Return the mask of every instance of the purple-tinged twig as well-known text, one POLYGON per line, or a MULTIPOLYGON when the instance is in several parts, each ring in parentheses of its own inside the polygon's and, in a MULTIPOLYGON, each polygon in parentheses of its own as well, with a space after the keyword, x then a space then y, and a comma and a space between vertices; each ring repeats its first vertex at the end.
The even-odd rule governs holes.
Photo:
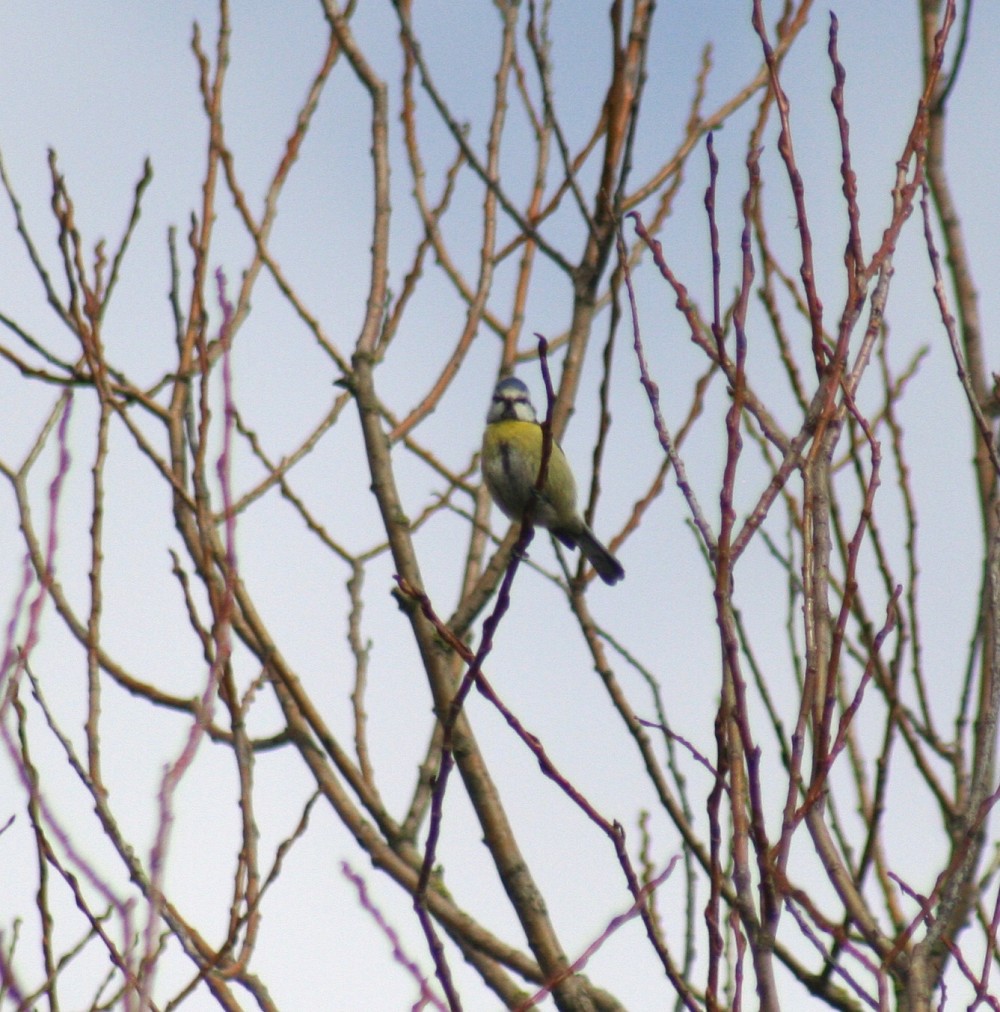
POLYGON ((354 885, 362 907, 372 918, 376 925, 390 942, 393 960, 402 967, 417 983, 420 990, 421 999, 414 1010, 430 1005, 439 1010, 446 1010, 446 1006, 432 991, 425 976, 417 964, 406 955, 398 934, 369 895, 365 881, 362 876, 353 870, 346 860, 340 863, 342 874, 354 885))
POLYGON ((548 995, 558 983, 584 968, 594 954, 602 947, 607 940, 629 921, 642 914, 651 895, 671 874, 680 856, 674 855, 662 872, 642 886, 629 909, 613 918, 599 936, 591 943, 579 957, 564 969, 556 979, 549 981, 529 998, 517 1006, 516 1012, 527 1012, 548 995))
MULTIPOLYGON (((827 949, 800 908, 794 897, 787 904, 787 908, 792 917, 797 923, 803 935, 815 948, 825 962, 828 958, 827 949)), ((862 963, 877 979, 880 994, 884 988, 886 974, 859 950, 847 941, 840 930, 832 931, 829 924, 821 923, 820 926, 831 933, 841 945, 862 963)), ((886 1007, 881 1001, 874 998, 853 977, 840 962, 829 962, 830 970, 841 978, 864 1003, 874 1009, 882 1009, 886 1007)))
MULTIPOLYGON (((651 376, 643 345, 637 305, 623 236, 619 230, 618 239, 619 259, 628 294, 632 318, 634 346, 640 370, 641 382, 648 398, 653 415, 654 424, 661 447, 667 455, 674 470, 677 484, 688 504, 694 522, 711 557, 715 556, 716 546, 715 536, 687 476, 686 468, 667 427, 660 409, 659 388, 651 376)), ((629 217, 633 219, 638 233, 646 242, 654 242, 651 238, 644 234, 641 219, 637 212, 630 212, 629 217)))

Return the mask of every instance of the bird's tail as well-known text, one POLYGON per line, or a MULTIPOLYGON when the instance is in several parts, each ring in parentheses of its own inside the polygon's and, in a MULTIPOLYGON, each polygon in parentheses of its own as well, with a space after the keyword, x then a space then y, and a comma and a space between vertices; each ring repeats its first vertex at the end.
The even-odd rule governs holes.
POLYGON ((624 569, 620 563, 596 537, 587 525, 583 525, 581 530, 574 533, 574 539, 581 551, 594 567, 601 579, 608 585, 614 585, 624 577, 624 569))

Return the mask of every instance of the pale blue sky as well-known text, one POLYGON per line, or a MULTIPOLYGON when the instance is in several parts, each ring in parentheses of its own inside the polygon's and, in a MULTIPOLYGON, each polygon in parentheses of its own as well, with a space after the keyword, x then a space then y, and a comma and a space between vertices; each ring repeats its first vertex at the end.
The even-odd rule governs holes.
MULTIPOLYGON (((166 232, 177 226, 184 268, 189 214, 198 207, 207 140, 190 43, 194 19, 213 55, 217 14, 209 2, 136 3, 7 1, 0 9, 0 150, 38 246, 57 277, 45 150, 56 149, 87 243, 120 237, 145 157, 156 171, 104 335, 111 354, 127 373, 150 382, 169 367, 173 353, 166 232)), ((414 991, 338 871, 348 857, 425 971, 431 967, 404 894, 372 869, 320 804, 313 817, 322 828, 300 845, 268 907, 256 966, 281 1008, 404 1008, 414 991)), ((909 435, 924 452, 910 460, 923 497, 921 534, 924 598, 937 621, 925 647, 950 699, 969 636, 979 532, 970 509, 972 485, 939 477, 971 448, 964 421, 942 437, 941 415, 961 408, 962 398, 932 303, 918 220, 912 221, 901 244, 889 310, 897 370, 928 340, 934 346, 902 409, 909 435)), ((529 719, 561 767, 606 814, 633 826, 645 792, 636 756, 624 735, 601 741, 613 716, 556 589, 526 572, 490 666, 506 702, 529 719)), ((367 103, 343 67, 336 69, 282 204, 271 247, 338 345, 349 352, 364 308, 370 228, 367 103)), ((629 576, 621 588, 592 590, 597 618, 643 631, 634 649, 660 676, 675 722, 692 741, 711 752, 718 648, 707 581, 679 494, 671 487, 621 555, 629 576)), ((272 497, 239 528, 240 566, 272 630, 338 733, 349 733, 349 663, 343 618, 345 567, 314 549, 283 503, 272 497)), ((177 692, 197 692, 204 676, 196 652, 175 656, 170 624, 184 619, 165 548, 175 543, 162 489, 139 458, 124 453, 107 478, 123 507, 108 514, 109 541, 139 548, 108 554, 108 637, 116 656, 177 692)), ((236 3, 224 116, 238 171, 255 211, 326 41, 318 3, 236 3)), ((607 844, 570 812, 495 714, 473 696, 470 714, 569 952, 581 951, 629 902, 613 873, 585 894, 574 885, 609 857, 607 844)), ((866 246, 871 251, 888 217, 893 172, 914 103, 917 4, 836 2, 866 246)), ((715 65, 704 107, 711 109, 754 72, 761 58, 745 3, 662 4, 650 53, 645 125, 632 179, 641 180, 679 141, 701 48, 712 39, 715 65)), ((984 333, 994 333, 1000 308, 993 285, 1000 209, 996 109, 1000 21, 993 7, 977 9, 964 73, 955 92, 948 156, 982 291, 984 333)), ((331 402, 336 370, 309 342, 264 279, 235 358, 237 398, 276 456, 293 447, 331 402)), ((826 49, 827 15, 818 8, 784 69, 830 329, 840 309, 845 225, 826 49)), ((430 701, 389 590, 392 566, 385 559, 368 573, 369 586, 382 586, 364 619, 374 648, 370 697, 374 760, 392 805, 404 803, 426 735, 430 701)), ((230 762, 206 744, 191 782, 181 787, 168 877, 182 908, 224 910, 233 840, 212 827, 236 818, 230 762)), ((492 4, 469 5, 466 17, 441 1, 416 4, 415 23, 439 82, 480 149, 496 60, 492 4)), ((554 3, 554 88, 572 147, 592 128, 606 72, 606 4, 554 3)), ((187 725, 146 727, 144 706, 109 692, 106 719, 130 731, 108 737, 109 782, 130 800, 122 818, 140 852, 150 841, 153 790, 187 725)), ((383 397, 400 416, 412 408, 448 354, 463 322, 461 308, 431 267, 381 378, 383 397)), ((656 451, 632 353, 620 338, 611 399, 615 419, 597 533, 617 531, 655 465, 656 451)), ((378 538, 353 416, 296 472, 297 485, 355 551, 378 538)), ((672 428, 680 423, 693 373, 702 368, 669 293, 647 272, 639 291, 647 349, 672 428)), ((421 434, 458 468, 476 451, 499 348, 486 334, 421 434)), ((453 786, 440 853, 451 885, 473 912, 506 907, 461 790, 453 786)), ((72 358, 75 349, 40 295, 5 203, 0 213, 0 309, 72 358)), ((694 154, 663 239, 666 254, 699 299, 708 294, 707 229, 702 201, 707 171, 703 148, 694 154)), ((91 407, 80 397, 74 409, 74 462, 63 507, 60 572, 70 594, 85 601, 86 522, 72 504, 87 500, 91 407)), ((717 134, 724 284, 737 285, 746 136, 755 101, 717 134)), ((610 941, 587 972, 631 1008, 643 1008, 645 982, 658 973, 635 921, 610 941)), ((274 754, 258 764, 265 849, 291 830, 311 784, 296 759, 274 754)), ((0 363, 3 457, 20 457, 54 397, 0 363)), ((360 3, 353 29, 392 91, 391 129, 400 141, 398 25, 388 3, 360 3)), ((431 524, 423 544, 427 587, 446 613, 454 601, 463 522, 445 516, 431 524)), ((762 161, 773 240, 787 250, 798 241, 787 186, 777 169, 773 123, 762 161)), ((397 292, 417 242, 408 171, 394 167, 393 288, 397 292)), ((600 363, 596 344, 584 376, 585 395, 564 444, 586 486, 600 363)), ((480 189, 462 184, 444 231, 471 274, 479 242, 480 189)), ((704 427, 684 452, 711 519, 724 446, 721 429, 704 427)), ((570 311, 564 282, 545 268, 529 302, 527 332, 559 333, 570 311)), ((0 488, 0 607, 11 607, 21 559, 12 496, 0 488)), ((214 256, 234 291, 250 248, 222 195, 214 256)), ((117 868, 100 846, 87 805, 69 790, 54 800, 59 816, 79 828, 100 867, 117 868)), ((429 471, 398 459, 406 506, 417 512, 438 484, 429 471)), ((70 728, 79 727, 79 663, 50 692, 70 728)), ((515 194, 530 176, 516 142, 520 113, 513 108, 504 164, 515 194)), ((749 559, 740 603, 750 624, 774 623, 773 610, 753 592, 749 559)), ((454 146, 443 138, 425 151, 432 199, 454 146)), ((54 672, 64 645, 51 616, 39 655, 54 672)), ((494 1007, 456 957, 452 967, 471 994, 468 1009, 494 1007)), ((655 816, 661 866, 678 850, 676 833, 655 816)), ((0 911, 31 907, 7 880, 0 885, 0 911)), ((762 645, 764 663, 785 666, 780 629, 774 628, 774 656, 762 645)), ((638 709, 647 695, 637 674, 622 670, 638 709)), ((511 914, 501 912, 498 933, 521 941, 511 914)), ((162 983, 185 979, 189 967, 167 962, 162 983)), ((900 846, 899 862, 921 879, 918 857, 900 846)), ((579 234, 553 225, 554 233, 574 255, 579 234)), ((555 563, 546 538, 532 552, 544 567, 555 563)), ((663 890, 664 910, 682 893, 670 882, 663 890)), ((542 392, 536 370, 523 370, 537 398, 542 392)), ((256 471, 244 463, 237 478, 250 484, 256 471)), ((55 752, 38 756, 58 776, 55 752)), ((764 368, 754 376, 765 394, 770 386, 764 368)), ((3 766, 0 797, 11 796, 3 766)))

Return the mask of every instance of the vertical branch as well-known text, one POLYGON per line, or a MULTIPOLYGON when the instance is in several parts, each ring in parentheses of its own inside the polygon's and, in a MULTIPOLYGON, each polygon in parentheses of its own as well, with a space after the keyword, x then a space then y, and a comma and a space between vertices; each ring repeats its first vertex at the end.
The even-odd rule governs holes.
POLYGON ((789 100, 779 80, 779 56, 769 42, 764 17, 762 0, 753 0, 752 24, 760 40, 768 70, 770 86, 775 99, 781 124, 777 148, 785 163, 796 211, 796 219, 801 251, 800 275, 807 304, 812 334, 812 350, 817 376, 823 376, 826 354, 823 342, 823 308, 816 285, 812 240, 806 211, 804 182, 795 160, 791 132, 789 100))
POLYGON ((930 978, 935 980, 948 954, 947 942, 970 918, 975 894, 971 887, 986 839, 986 820, 993 805, 990 799, 995 784, 998 714, 1000 710, 1000 596, 1000 508, 994 495, 1000 468, 994 434, 981 409, 973 379, 959 343, 955 320, 949 308, 925 198, 922 202, 925 239, 935 279, 934 291, 977 432, 977 465, 986 463, 992 471, 982 517, 989 537, 981 604, 982 644, 979 692, 966 790, 958 800, 960 806, 952 826, 952 860, 947 874, 939 881, 940 897, 937 912, 917 950, 921 957, 929 957, 935 969, 930 978))
POLYGON ((637 0, 626 34, 623 0, 613 0, 610 12, 612 27, 612 77, 606 93, 603 120, 605 141, 599 181, 593 203, 593 227, 589 232, 582 256, 573 270, 573 310, 560 385, 560 398, 553 421, 553 430, 557 438, 562 434, 578 387, 586 348, 591 334, 596 308, 596 292, 609 256, 614 247, 621 191, 628 168, 633 125, 640 111, 644 65, 654 5, 645 0, 637 0))
POLYGON ((216 272, 217 296, 222 315, 218 344, 222 357, 222 389, 224 416, 221 451, 216 466, 224 518, 224 552, 221 562, 223 587, 214 618, 212 634, 220 696, 228 709, 233 738, 233 750, 239 784, 239 807, 241 818, 241 843, 231 911, 230 941, 240 922, 239 911, 245 912, 245 930, 243 944, 234 965, 241 970, 248 965, 256 944, 260 923, 260 873, 258 855, 259 834, 254 812, 253 789, 254 753, 246 726, 246 716, 257 686, 253 685, 242 700, 232 670, 232 635, 236 588, 238 576, 236 546, 236 514, 233 507, 232 475, 234 460, 233 436, 236 424, 236 415, 231 354, 235 328, 238 324, 239 305, 234 306, 227 297, 224 275, 220 267, 216 272))
POLYGON ((108 428, 111 408, 102 397, 99 410, 95 458, 91 468, 93 496, 90 537, 91 549, 90 581, 91 585, 91 605, 88 617, 87 641, 87 666, 88 698, 85 728, 87 743, 89 774, 96 785, 101 785, 100 742, 101 687, 98 654, 103 599, 102 580, 104 499, 104 469, 108 451, 108 428))
MULTIPOLYGON (((927 126, 926 176, 944 238, 947 263, 956 299, 956 308, 965 360, 974 397, 981 408, 985 408, 990 399, 989 369, 986 361, 978 292, 961 217, 949 181, 945 161, 945 150, 948 98, 958 75, 965 46, 960 45, 955 65, 945 78, 940 77, 945 41, 955 15, 955 0, 946 0, 939 24, 936 5, 925 4, 922 36, 925 78, 936 89, 929 96, 927 126)), ((997 475, 985 441, 976 436, 976 471, 981 503, 986 508, 996 493, 997 475)), ((991 513, 985 509, 982 518, 987 541, 990 536, 991 513)), ((968 5, 966 20, 963 24, 963 34, 972 5, 968 5)))
MULTIPOLYGON (((733 877, 737 892, 739 916, 750 943, 761 1009, 777 1009, 779 1004, 771 952, 780 909, 769 871, 770 849, 766 832, 764 806, 759 775, 760 748, 754 742, 733 603, 734 584, 732 542, 736 519, 734 500, 738 467, 743 445, 741 427, 745 406, 747 341, 745 325, 754 275, 751 240, 754 211, 760 184, 759 149, 751 149, 747 156, 748 186, 743 205, 742 260, 741 286, 732 317, 735 340, 735 381, 732 388, 732 402, 726 416, 727 448, 720 497, 721 522, 715 566, 715 602, 722 647, 723 669, 722 703, 719 722, 727 756, 719 761, 730 769, 730 803, 733 822, 733 877), (761 913, 753 900, 749 846, 756 852, 760 881, 761 913)), ((722 324, 719 314, 720 260, 718 250, 718 231, 714 224, 717 166, 709 137, 709 149, 712 157, 706 206, 712 224, 714 327, 720 358, 724 352, 722 324)))
MULTIPOLYGON (((239 706, 230 666, 232 654, 232 627, 236 578, 235 517, 232 511, 231 475, 235 418, 232 396, 232 378, 229 354, 233 308, 226 298, 221 270, 217 274, 219 298, 223 313, 220 342, 223 352, 223 417, 222 450, 215 466, 222 493, 225 521, 225 554, 221 561, 222 585, 211 579, 205 581, 212 611, 209 671, 196 715, 179 756, 164 772, 158 796, 158 827, 150 855, 149 908, 144 936, 139 1007, 145 1009, 151 1001, 158 947, 157 929, 165 907, 164 878, 174 816, 174 797, 182 779, 190 769, 213 716, 215 694, 220 691, 234 713, 239 706)), ((250 750, 241 719, 234 719, 234 747, 240 779, 240 805, 244 823, 244 843, 239 862, 247 877, 247 896, 249 915, 245 956, 249 955, 256 935, 257 899, 256 828, 253 823, 250 793, 250 750)), ((211 555, 214 526, 209 508, 209 490, 201 463, 194 469, 195 481, 203 487, 198 499, 198 521, 205 556, 211 555)), ((202 341, 201 368, 201 414, 199 436, 202 462, 209 440, 210 411, 208 405, 210 364, 205 345, 202 341)))
MULTIPOLYGON (((718 1007, 718 978, 723 948, 721 902, 722 866, 720 810, 726 778, 730 787, 725 795, 732 817, 732 839, 731 844, 735 886, 747 919, 754 918, 754 905, 747 895, 750 886, 747 854, 746 795, 743 765, 738 745, 738 732, 733 728, 735 706, 732 659, 722 617, 731 588, 730 536, 735 517, 732 502, 733 480, 740 447, 737 413, 736 430, 732 429, 735 401, 734 388, 734 403, 727 414, 727 449, 724 480, 720 497, 721 521, 715 556, 715 604, 722 642, 722 683, 719 708, 715 722, 716 749, 716 780, 709 799, 712 847, 711 891, 706 918, 710 935, 710 960, 707 996, 710 1011, 718 1007)), ((721 263, 715 205, 718 163, 710 133, 706 139, 709 167, 709 183, 705 193, 704 203, 709 223, 712 270, 713 309, 712 328, 719 359, 725 355, 720 303, 721 263)))

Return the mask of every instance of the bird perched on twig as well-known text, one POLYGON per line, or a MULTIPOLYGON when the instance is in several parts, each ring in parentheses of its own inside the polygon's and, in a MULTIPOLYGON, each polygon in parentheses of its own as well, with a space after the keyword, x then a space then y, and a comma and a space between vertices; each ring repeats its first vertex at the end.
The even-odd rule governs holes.
POLYGON ((535 488, 541 467, 543 435, 526 386, 520 379, 510 377, 500 381, 494 391, 482 445, 481 466, 484 479, 495 503, 507 517, 520 522, 531 498, 536 497, 533 520, 536 525, 547 529, 567 547, 580 549, 606 584, 613 585, 624 577, 624 570, 620 563, 596 537, 577 510, 575 480, 562 449, 553 440, 543 489, 538 493, 535 488))

